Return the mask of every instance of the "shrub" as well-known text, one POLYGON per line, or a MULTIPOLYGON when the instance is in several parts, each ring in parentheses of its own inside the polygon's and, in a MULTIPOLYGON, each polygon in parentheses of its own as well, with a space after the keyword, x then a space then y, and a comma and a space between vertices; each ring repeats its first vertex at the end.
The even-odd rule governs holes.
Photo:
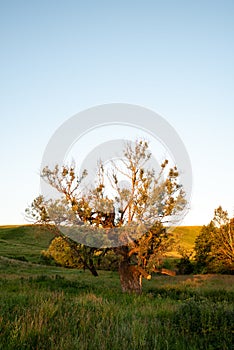
POLYGON ((74 268, 79 268, 83 267, 82 263, 81 262, 77 256, 75 256, 68 242, 67 242, 61 237, 57 237, 52 240, 52 241, 47 251, 43 250, 41 254, 43 259, 49 264, 53 264, 53 261, 58 265, 65 267, 74 268))

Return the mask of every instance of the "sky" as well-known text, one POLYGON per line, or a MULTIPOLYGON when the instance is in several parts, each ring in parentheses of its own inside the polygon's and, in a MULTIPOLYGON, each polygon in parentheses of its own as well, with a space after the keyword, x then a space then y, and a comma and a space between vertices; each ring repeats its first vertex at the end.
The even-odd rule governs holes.
POLYGON ((1 118, 0 157, 1 164, 0 181, 0 225, 20 224, 25 223, 24 210, 40 192, 40 168, 44 150, 52 135, 68 118, 90 107, 110 103, 126 103, 139 105, 151 109, 167 120, 180 136, 189 154, 193 171, 193 190, 189 213, 183 221, 184 225, 207 225, 212 218, 214 209, 221 205, 232 217, 234 213, 234 188, 233 184, 234 164, 233 156, 234 146, 234 2, 230 0, 145 0, 97 0, 75 0, 25 1, 0 0, 0 114, 1 118))

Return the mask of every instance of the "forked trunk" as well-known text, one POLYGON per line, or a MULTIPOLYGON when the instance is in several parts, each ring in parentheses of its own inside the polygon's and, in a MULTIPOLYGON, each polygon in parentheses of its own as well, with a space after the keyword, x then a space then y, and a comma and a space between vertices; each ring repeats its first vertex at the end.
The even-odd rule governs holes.
POLYGON ((124 261, 120 263, 119 270, 120 280, 123 293, 124 292, 141 294, 142 290, 142 275, 138 268, 129 264, 128 262, 124 261))

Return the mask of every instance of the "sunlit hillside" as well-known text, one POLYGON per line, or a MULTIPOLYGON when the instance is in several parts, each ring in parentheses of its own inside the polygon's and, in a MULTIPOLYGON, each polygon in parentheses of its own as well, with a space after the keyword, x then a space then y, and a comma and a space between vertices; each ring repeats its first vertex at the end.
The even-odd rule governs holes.
MULTIPOLYGON (((5 256, 5 257, 18 259, 36 263, 39 261, 41 251, 48 248, 49 245, 54 236, 50 233, 52 232, 46 231, 38 226, 34 225, 26 225, 24 226, 0 226, 0 256, 5 256)), ((173 233, 178 240, 180 245, 189 251, 193 249, 196 236, 198 235, 201 229, 201 226, 182 226, 174 229, 173 233)), ((169 254, 170 257, 179 257, 178 252, 174 251, 169 254)))

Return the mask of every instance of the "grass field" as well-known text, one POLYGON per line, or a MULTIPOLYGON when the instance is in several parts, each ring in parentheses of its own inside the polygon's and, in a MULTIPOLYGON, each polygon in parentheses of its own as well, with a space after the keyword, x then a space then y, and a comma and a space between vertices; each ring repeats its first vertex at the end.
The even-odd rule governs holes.
POLYGON ((117 272, 101 271, 96 279, 90 273, 77 270, 37 264, 40 250, 47 247, 51 238, 49 235, 39 236, 37 230, 31 230, 28 238, 27 233, 28 228, 22 227, 6 227, 0 230, 0 247, 1 251, 0 268, 0 350, 53 349, 57 350, 90 349, 116 350, 152 349, 166 349, 185 350, 202 349, 232 350, 234 341, 234 276, 216 275, 164 276, 154 275, 151 281, 144 281, 142 296, 122 294, 117 272), (28 261, 15 260, 11 257, 23 258, 28 261))

